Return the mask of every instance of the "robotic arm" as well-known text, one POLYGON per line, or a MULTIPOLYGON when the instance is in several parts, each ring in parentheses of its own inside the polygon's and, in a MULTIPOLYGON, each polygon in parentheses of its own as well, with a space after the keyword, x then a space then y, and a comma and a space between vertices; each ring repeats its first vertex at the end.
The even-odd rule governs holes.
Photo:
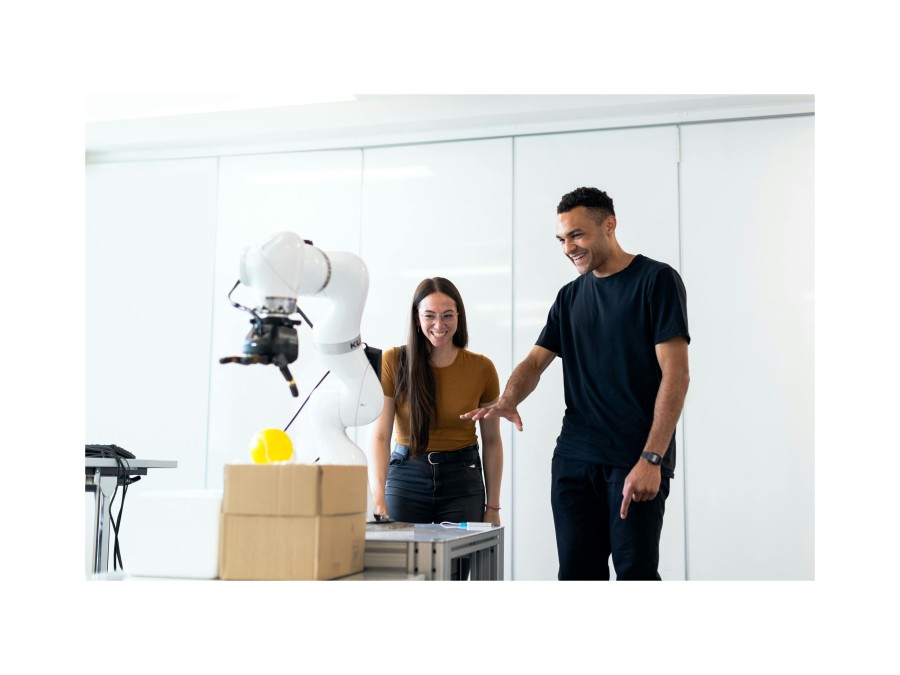
POLYGON ((324 252, 291 232, 280 232, 260 247, 244 249, 240 264, 240 282, 256 291, 251 331, 244 340, 243 355, 221 358, 220 363, 272 364, 277 366, 288 381, 293 395, 298 396, 297 388, 287 366, 298 358, 298 339, 295 327, 302 321, 289 318, 297 311, 296 298, 303 296, 323 298, 329 301, 326 316, 317 319, 312 329, 313 341, 319 358, 335 378, 329 378, 310 400, 312 407, 312 423, 322 463, 367 465, 366 454, 346 436, 346 428, 364 425, 376 420, 383 406, 383 393, 380 382, 380 353, 370 357, 372 352, 363 345, 360 334, 360 322, 368 290, 368 274, 366 266, 358 256, 348 252, 324 252))

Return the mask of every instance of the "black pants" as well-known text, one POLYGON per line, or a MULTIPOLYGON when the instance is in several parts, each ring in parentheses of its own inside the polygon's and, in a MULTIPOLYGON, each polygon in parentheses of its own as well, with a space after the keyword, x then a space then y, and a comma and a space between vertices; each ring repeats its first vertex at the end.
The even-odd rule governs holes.
MULTIPOLYGON (((396 444, 391 454, 390 464, 385 485, 385 497, 388 514, 392 520, 409 523, 476 522, 484 520, 485 494, 481 459, 477 444, 456 451, 427 453, 411 458, 407 447, 396 444)), ((470 561, 468 555, 460 558, 460 568, 453 572, 453 578, 466 579, 469 573, 470 561)))
POLYGON ((385 497, 389 516, 394 520, 413 523, 468 522, 482 520, 485 506, 485 492, 480 455, 477 444, 456 451, 427 453, 416 457, 410 457, 406 446, 395 445, 391 457, 385 488, 385 497))
POLYGON ((551 497, 560 567, 558 575, 559 580, 610 580, 608 561, 611 553, 617 580, 658 580, 659 544, 666 501, 669 491, 669 479, 663 475, 658 495, 651 501, 631 502, 626 520, 620 518, 622 491, 629 469, 599 465, 561 457, 554 455, 552 461, 552 480, 551 497))

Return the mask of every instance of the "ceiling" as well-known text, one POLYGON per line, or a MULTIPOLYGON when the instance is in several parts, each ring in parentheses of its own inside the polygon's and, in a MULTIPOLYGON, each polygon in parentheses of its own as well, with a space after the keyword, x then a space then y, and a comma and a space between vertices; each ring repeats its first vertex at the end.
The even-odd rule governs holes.
POLYGON ((227 110, 86 122, 85 147, 88 161, 275 151, 351 147, 562 131, 570 129, 603 128, 785 114, 801 114, 814 112, 814 95, 526 95, 355 95, 354 100, 238 109, 232 102, 219 105, 233 109, 227 110))

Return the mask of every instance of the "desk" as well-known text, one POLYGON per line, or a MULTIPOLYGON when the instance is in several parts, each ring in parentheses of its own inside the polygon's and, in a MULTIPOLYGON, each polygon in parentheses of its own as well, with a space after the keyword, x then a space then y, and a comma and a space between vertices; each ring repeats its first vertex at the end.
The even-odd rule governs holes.
POLYGON ((95 496, 95 505, 92 560, 93 574, 106 573, 108 569, 109 537, 109 513, 110 501, 115 493, 116 488, 124 484, 126 478, 136 476, 145 476, 149 468, 177 468, 177 462, 165 460, 122 459, 125 471, 121 471, 117 462, 114 458, 97 458, 85 457, 85 491, 93 492, 95 496))
POLYGON ((407 573, 405 569, 383 569, 364 570, 361 572, 341 577, 335 578, 334 581, 425 581, 424 575, 407 573))
POLYGON ((503 526, 494 527, 489 530, 467 530, 456 528, 446 528, 438 524, 367 523, 364 570, 387 569, 402 569, 408 574, 423 575, 425 580, 450 580, 452 572, 452 561, 462 556, 471 555, 471 580, 503 580, 503 526))

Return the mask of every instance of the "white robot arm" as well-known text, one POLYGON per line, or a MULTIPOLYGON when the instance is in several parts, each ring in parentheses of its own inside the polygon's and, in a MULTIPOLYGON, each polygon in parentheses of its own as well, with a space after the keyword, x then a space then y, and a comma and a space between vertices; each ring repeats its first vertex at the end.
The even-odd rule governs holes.
POLYGON ((243 355, 221 358, 220 363, 277 364, 288 381, 293 395, 297 397, 297 388, 287 367, 298 357, 298 342, 295 326, 301 322, 289 317, 297 311, 296 298, 303 296, 323 298, 329 301, 327 313, 312 326, 312 336, 319 359, 332 375, 310 400, 312 426, 315 433, 321 463, 366 465, 366 454, 346 436, 346 428, 364 425, 376 420, 383 406, 383 391, 373 363, 380 369, 380 353, 366 348, 361 341, 360 322, 368 290, 368 272, 363 260, 350 252, 325 252, 291 232, 280 232, 261 246, 243 250, 240 266, 240 282, 256 291, 253 327, 244 342, 243 355))

